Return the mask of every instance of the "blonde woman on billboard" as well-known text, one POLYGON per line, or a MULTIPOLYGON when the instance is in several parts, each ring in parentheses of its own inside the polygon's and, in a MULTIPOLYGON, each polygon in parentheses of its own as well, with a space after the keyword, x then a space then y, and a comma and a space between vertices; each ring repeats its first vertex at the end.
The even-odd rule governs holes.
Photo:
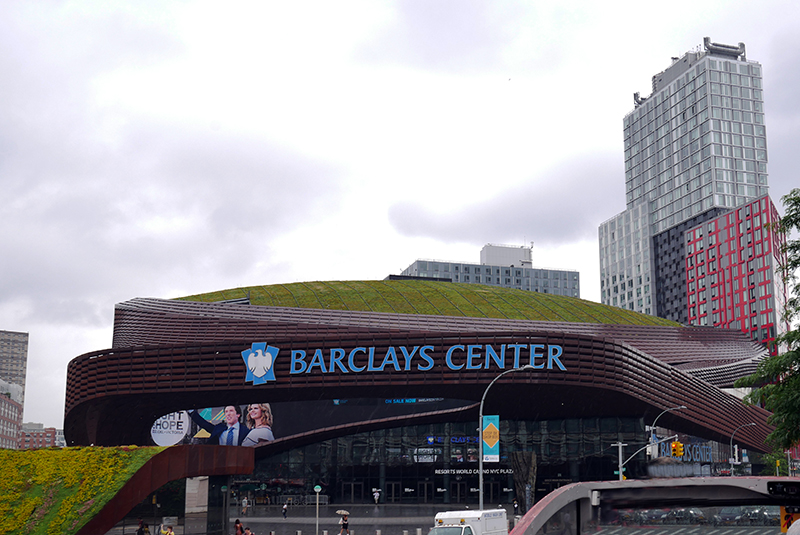
POLYGON ((273 417, 269 403, 261 403, 248 405, 246 416, 246 423, 250 430, 242 445, 252 447, 264 442, 270 442, 274 440, 274 436, 271 428, 273 424, 273 417))

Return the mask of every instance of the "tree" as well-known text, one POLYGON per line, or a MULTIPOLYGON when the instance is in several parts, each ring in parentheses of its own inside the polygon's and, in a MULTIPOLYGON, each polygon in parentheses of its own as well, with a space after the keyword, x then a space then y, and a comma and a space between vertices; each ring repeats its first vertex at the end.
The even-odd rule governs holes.
POLYGON ((779 476, 789 476, 789 467, 787 463, 787 458, 785 452, 779 449, 766 454, 761 458, 764 466, 760 473, 763 476, 771 476, 776 475, 776 468, 777 466, 779 476))
POLYGON ((776 428, 768 438, 775 446, 786 449, 800 443, 800 331, 796 322, 800 316, 800 284, 797 279, 796 274, 800 264, 800 239, 790 240, 792 231, 800 231, 800 189, 794 189, 782 198, 785 214, 779 223, 775 223, 775 229, 787 239, 780 247, 785 256, 785 262, 778 267, 787 291, 787 301, 783 313, 784 319, 789 326, 789 331, 776 338, 777 354, 769 357, 762 361, 753 375, 739 379, 735 384, 739 387, 754 387, 753 391, 745 398, 748 402, 761 404, 772 413, 768 422, 776 428))
POLYGON ((521 505, 523 513, 531 508, 535 499, 535 490, 538 467, 538 459, 535 451, 517 451, 510 454, 513 471, 513 477, 517 498, 521 505), (530 493, 526 492, 526 488, 530 488, 530 493))

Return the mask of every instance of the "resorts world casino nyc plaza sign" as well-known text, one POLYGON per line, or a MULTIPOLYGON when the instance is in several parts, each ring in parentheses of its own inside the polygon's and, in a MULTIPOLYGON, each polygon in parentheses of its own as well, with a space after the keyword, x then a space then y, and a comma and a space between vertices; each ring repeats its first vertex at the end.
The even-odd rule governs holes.
MULTIPOLYGON (((245 381, 257 385, 275 381, 274 365, 278 356, 287 353, 290 360, 290 375, 321 373, 351 373, 400 371, 427 371, 433 369, 437 364, 433 354, 436 350, 434 345, 416 346, 392 346, 381 348, 363 346, 347 350, 341 348, 317 349, 312 352, 303 350, 291 350, 281 353, 281 349, 259 341, 241 353, 247 369, 245 381)), ((451 345, 445 350, 444 365, 453 371, 464 370, 495 369, 499 371, 518 368, 530 364, 534 369, 567 371, 560 359, 563 354, 562 345, 542 344, 461 345, 451 345)))

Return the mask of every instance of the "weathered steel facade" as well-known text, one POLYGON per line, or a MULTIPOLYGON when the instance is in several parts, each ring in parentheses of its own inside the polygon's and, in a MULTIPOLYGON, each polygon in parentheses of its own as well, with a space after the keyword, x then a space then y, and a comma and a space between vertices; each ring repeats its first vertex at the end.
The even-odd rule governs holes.
MULTIPOLYGON (((79 356, 69 364, 65 416, 65 434, 69 445, 147 444, 152 422, 161 415, 188 408, 252 403, 266 398, 273 402, 343 398, 430 396, 479 401, 487 384, 498 374, 498 369, 452 369, 444 365, 444 347, 526 344, 557 345, 564 349, 560 359, 567 371, 555 368, 510 374, 496 386, 499 394, 487 400, 487 410, 509 419, 540 420, 613 416, 650 419, 667 408, 685 404, 688 409, 668 413, 658 422, 683 432, 724 443, 741 423, 757 423, 736 433, 737 442, 752 450, 765 451, 768 412, 746 405, 721 389, 753 368, 766 351, 740 334, 720 329, 565 323, 353 312, 146 299, 136 299, 116 306, 113 348, 79 356), (379 353, 391 347, 434 347, 430 354, 436 364, 431 369, 350 373, 334 372, 292 373, 289 351, 302 350, 311 356, 315 351, 369 346, 379 353), (245 382, 246 369, 242 354, 253 342, 265 342, 282 349, 274 364, 275 382, 254 386, 245 382)), ((298 437, 283 437, 278 442, 297 444, 377 426, 388 427, 455 417, 477 420, 477 409, 473 406, 443 414, 429 413, 406 416, 395 421, 359 422, 298 437)))

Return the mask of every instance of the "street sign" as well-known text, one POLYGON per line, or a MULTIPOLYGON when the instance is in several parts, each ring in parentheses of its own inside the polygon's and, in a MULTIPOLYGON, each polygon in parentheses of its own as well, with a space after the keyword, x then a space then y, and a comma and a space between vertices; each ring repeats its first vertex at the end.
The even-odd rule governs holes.
POLYGON ((790 506, 781 506, 781 532, 786 533, 791 525, 799 521, 800 521, 800 513, 792 512, 793 508, 790 506))
POLYGON ((485 415, 483 418, 483 428, 482 432, 483 448, 483 462, 499 462, 500 452, 499 444, 500 440, 499 423, 499 415, 485 415))

